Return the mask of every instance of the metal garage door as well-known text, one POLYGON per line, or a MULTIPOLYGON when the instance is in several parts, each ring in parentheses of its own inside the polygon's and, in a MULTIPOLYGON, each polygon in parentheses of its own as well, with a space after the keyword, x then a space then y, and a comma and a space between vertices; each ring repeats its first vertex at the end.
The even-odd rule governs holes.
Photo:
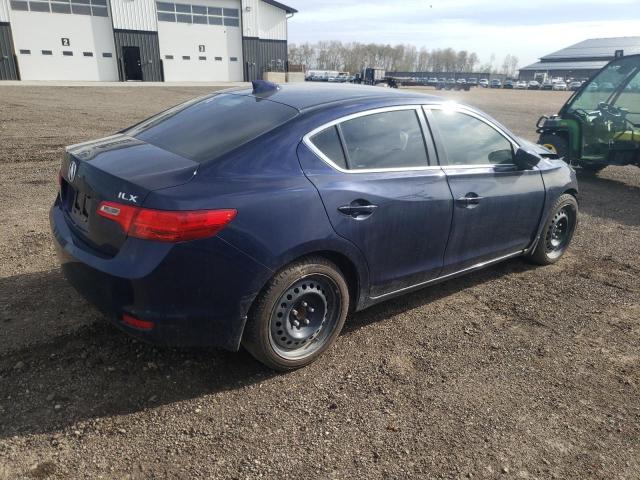
POLYGON ((120 80, 163 81, 162 67, 160 57, 157 32, 138 31, 128 30, 114 30, 115 43, 118 60, 118 67, 120 80))
POLYGON ((13 44, 10 24, 5 22, 0 22, 0 80, 19 80, 13 44))

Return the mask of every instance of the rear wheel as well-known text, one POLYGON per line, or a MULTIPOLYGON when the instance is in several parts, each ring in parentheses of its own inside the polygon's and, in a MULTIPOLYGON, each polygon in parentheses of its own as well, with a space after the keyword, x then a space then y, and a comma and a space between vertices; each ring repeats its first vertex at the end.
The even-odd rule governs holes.
POLYGON ((321 257, 309 257, 286 267, 275 275, 259 295, 250 311, 242 342, 244 347, 257 359, 271 368, 282 371, 299 368, 312 362, 331 346, 343 327, 349 306, 349 291, 344 278, 335 264, 321 257))
POLYGON ((552 264, 559 260, 568 247, 572 239, 577 223, 578 206, 576 198, 570 194, 563 194, 559 198, 551 210, 544 227, 539 242, 529 258, 535 263, 542 265, 547 265, 552 264))
POLYGON ((568 142, 564 137, 550 133, 544 133, 539 137, 538 143, 548 149, 555 153, 561 158, 568 162, 568 142))

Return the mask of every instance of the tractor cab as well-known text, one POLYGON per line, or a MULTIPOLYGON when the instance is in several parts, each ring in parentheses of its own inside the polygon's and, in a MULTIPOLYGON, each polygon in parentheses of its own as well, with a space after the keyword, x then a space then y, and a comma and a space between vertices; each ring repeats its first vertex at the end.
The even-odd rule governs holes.
POLYGON ((621 165, 634 164, 640 166, 640 54, 614 59, 588 81, 566 102, 557 115, 550 117, 543 116, 538 120, 537 131, 540 135, 538 143, 553 151, 570 163, 575 162, 586 170, 597 171, 608 165, 621 165))

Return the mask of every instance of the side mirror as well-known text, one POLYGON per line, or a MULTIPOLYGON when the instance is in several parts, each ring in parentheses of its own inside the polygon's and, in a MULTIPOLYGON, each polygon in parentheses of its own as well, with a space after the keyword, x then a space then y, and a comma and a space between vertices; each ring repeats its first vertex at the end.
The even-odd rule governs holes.
POLYGON ((540 162, 541 158, 539 155, 531 151, 526 150, 522 148, 518 148, 515 154, 514 158, 514 162, 520 169, 527 170, 531 169, 537 165, 540 162))

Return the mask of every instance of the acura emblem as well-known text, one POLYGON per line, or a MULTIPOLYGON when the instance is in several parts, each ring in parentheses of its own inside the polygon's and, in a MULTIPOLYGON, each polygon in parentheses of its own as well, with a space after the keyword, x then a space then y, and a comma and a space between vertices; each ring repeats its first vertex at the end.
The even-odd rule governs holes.
POLYGON ((75 161, 71 161, 69 165, 68 172, 68 178, 69 182, 73 182, 75 178, 77 171, 77 164, 75 161))

